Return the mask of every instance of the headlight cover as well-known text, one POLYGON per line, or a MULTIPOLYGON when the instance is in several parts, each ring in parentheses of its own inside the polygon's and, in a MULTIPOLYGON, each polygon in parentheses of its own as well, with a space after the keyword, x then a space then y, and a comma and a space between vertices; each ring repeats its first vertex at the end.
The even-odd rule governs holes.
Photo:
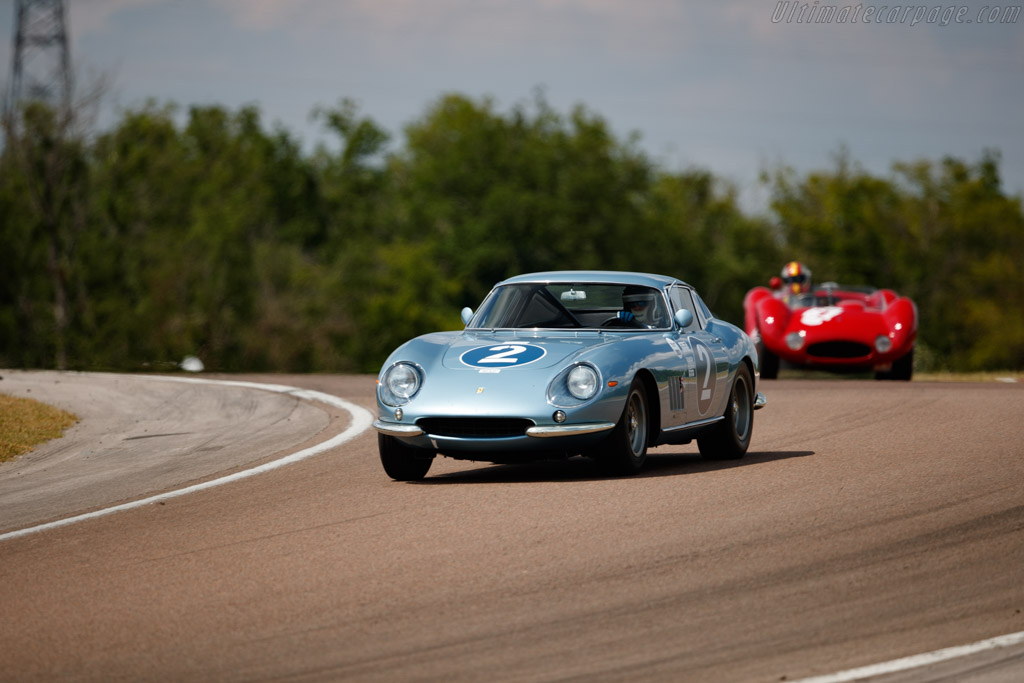
POLYGON ((550 383, 547 393, 548 402, 557 407, 573 407, 581 405, 593 399, 600 394, 602 380, 600 372, 597 368, 587 363, 577 363, 563 370, 550 383))
POLYGON ((600 379, 595 369, 588 365, 577 365, 570 370, 566 378, 566 382, 569 393, 581 400, 587 400, 593 397, 596 393, 598 389, 600 379))
POLYGON ((405 405, 416 395, 422 384, 422 377, 418 368, 408 363, 400 362, 391 366, 384 374, 380 385, 381 389, 381 399, 386 405, 397 406, 405 405))
POLYGON ((800 332, 792 332, 785 336, 785 341, 789 349, 794 351, 798 351, 804 346, 806 333, 801 330, 800 332))
POLYGON ((892 349, 892 341, 888 335, 879 335, 874 342, 875 350, 880 353, 886 353, 892 349))

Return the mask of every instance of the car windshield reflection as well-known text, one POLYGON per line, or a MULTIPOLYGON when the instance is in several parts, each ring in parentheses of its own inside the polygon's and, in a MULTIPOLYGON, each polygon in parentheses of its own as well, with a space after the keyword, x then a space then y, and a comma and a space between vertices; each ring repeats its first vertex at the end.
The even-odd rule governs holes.
POLYGON ((518 283, 496 287, 485 300, 470 324, 470 329, 607 329, 632 330, 667 329, 671 324, 663 292, 654 288, 622 284, 592 283, 518 283))

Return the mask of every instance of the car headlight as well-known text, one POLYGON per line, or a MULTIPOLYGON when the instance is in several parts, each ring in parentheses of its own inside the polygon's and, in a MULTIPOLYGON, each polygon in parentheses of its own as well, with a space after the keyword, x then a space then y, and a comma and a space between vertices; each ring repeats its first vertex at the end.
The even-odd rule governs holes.
POLYGON ((568 390, 573 396, 581 400, 586 400, 594 396, 597 392, 600 380, 596 371, 591 367, 587 365, 578 365, 571 369, 566 378, 566 382, 568 390))
POLYGON ((802 330, 801 332, 792 332, 785 336, 785 341, 789 349, 796 351, 800 350, 804 346, 805 340, 805 334, 802 330))
POLYGON ((876 339, 874 345, 877 352, 885 354, 892 349, 892 341, 887 335, 879 335, 876 339))
POLYGON ((392 400, 386 402, 400 405, 409 401, 418 391, 422 382, 419 371, 412 365, 405 363, 397 363, 386 371, 382 381, 383 387, 392 400))

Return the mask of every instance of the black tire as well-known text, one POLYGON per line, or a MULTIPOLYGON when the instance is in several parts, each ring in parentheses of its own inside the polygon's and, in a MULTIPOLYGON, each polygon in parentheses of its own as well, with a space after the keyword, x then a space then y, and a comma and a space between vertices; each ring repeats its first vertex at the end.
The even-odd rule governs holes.
POLYGON ((649 423, 647 399, 642 382, 638 380, 631 385, 622 414, 616 426, 602 444, 598 459, 604 469, 610 473, 620 475, 630 475, 639 472, 645 463, 647 455, 649 423))
POLYGON ((762 342, 757 345, 757 349, 759 357, 759 371, 761 379, 777 379, 779 368, 779 357, 771 351, 766 348, 762 342))
POLYGON ((889 380, 908 381, 911 379, 913 372, 913 348, 907 354, 893 362, 889 370, 883 371, 875 371, 874 378, 881 381, 889 380))
POLYGON ((905 355, 895 361, 889 374, 888 379, 900 381, 910 381, 913 374, 913 363, 914 351, 912 347, 905 355))
POLYGON ((433 452, 406 446, 397 438, 382 434, 378 434, 378 444, 381 463, 386 473, 393 479, 400 481, 418 481, 424 478, 432 465, 434 454, 433 452))
POLYGON ((754 398, 751 374, 746 364, 741 364, 734 379, 724 417, 712 430, 697 439, 700 453, 705 459, 716 460, 729 460, 742 458, 748 450, 753 428, 754 398))

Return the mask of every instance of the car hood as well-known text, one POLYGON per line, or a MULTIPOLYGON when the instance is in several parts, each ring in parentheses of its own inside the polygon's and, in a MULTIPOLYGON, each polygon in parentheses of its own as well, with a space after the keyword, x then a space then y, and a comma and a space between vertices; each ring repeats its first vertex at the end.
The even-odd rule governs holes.
MULTIPOLYGON (((530 333, 519 331, 480 332, 474 331, 433 333, 416 338, 396 350, 385 365, 399 361, 416 363, 424 373, 423 385, 416 397, 403 407, 409 420, 426 415, 494 416, 549 417, 550 408, 545 399, 545 392, 552 378, 579 357, 589 351, 616 341, 620 335, 588 331, 530 333)), ((602 398, 589 419, 615 419, 622 406, 604 409, 602 398)))
POLYGON ((809 335, 813 333, 816 337, 829 337, 837 335, 873 340, 875 335, 885 333, 887 327, 884 319, 879 311, 855 306, 822 306, 794 310, 786 327, 786 332, 804 331, 809 335))
POLYGON ((548 368, 562 365, 581 352, 611 342, 610 335, 592 331, 529 333, 517 332, 472 332, 466 331, 438 341, 444 344, 442 366, 451 369, 497 370, 504 369, 548 368))

